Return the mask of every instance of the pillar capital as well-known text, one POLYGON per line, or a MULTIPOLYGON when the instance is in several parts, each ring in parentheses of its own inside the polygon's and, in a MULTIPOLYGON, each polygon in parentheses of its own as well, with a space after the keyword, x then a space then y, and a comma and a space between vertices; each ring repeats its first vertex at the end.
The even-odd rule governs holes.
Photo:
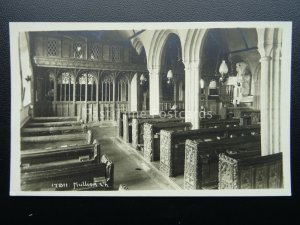
POLYGON ((267 62, 271 61, 272 57, 268 56, 264 56, 260 58, 260 62, 267 62))
POLYGON ((200 60, 192 60, 190 61, 184 61, 185 69, 185 70, 198 69, 200 68, 200 60))
POLYGON ((155 73, 159 73, 161 66, 159 65, 153 65, 148 68, 150 74, 155 73))

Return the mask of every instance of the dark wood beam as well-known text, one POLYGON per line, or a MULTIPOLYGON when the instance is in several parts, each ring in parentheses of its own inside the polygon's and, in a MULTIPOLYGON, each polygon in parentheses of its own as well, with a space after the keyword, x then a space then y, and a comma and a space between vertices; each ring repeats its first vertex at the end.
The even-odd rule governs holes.
POLYGON ((143 30, 141 30, 137 32, 135 32, 133 33, 135 34, 130 37, 129 36, 129 40, 130 40, 137 36, 145 31, 145 29, 143 30))
POLYGON ((236 53, 248 51, 256 50, 259 48, 255 47, 251 47, 251 48, 242 49, 229 52, 227 52, 227 54, 236 53))

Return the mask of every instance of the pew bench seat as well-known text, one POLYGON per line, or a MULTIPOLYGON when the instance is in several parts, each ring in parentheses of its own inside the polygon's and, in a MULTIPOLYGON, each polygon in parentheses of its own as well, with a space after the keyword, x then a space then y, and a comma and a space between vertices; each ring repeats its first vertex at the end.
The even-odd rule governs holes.
POLYGON ((26 128, 26 127, 21 129, 21 134, 23 137, 28 136, 36 136, 55 135, 65 134, 80 133, 86 133, 87 131, 87 127, 86 125, 83 125, 79 126, 70 126, 52 127, 38 127, 26 128))
POLYGON ((69 126, 78 126, 82 125, 82 122, 80 121, 66 121, 50 122, 31 122, 29 121, 26 125, 26 127, 52 127, 69 126))
POLYGON ((238 137, 253 136, 260 135, 260 125, 255 125, 251 126, 244 126, 217 128, 204 128, 195 130, 181 131, 174 131, 160 130, 160 151, 161 155, 160 162, 160 170, 168 176, 173 177, 180 175, 184 173, 185 144, 187 139, 191 140, 214 141, 218 141, 226 139, 238 137))
POLYGON ((145 123, 144 126, 144 157, 149 161, 155 161, 160 160, 160 131, 163 130, 188 130, 192 127, 191 123, 179 122, 164 122, 162 123, 145 123))
POLYGON ((21 169, 21 189, 24 191, 36 191, 48 189, 61 191, 68 190, 73 190, 77 191, 84 190, 92 190, 113 189, 114 171, 114 165, 104 154, 99 162, 100 156, 92 160, 81 162, 71 160, 63 162, 47 163, 33 166, 29 167, 25 167, 21 169))
POLYGON ((282 188, 283 186, 282 158, 282 153, 278 153, 270 155, 262 156, 261 155, 237 154, 222 153, 219 157, 219 189, 249 189, 282 188))
POLYGON ((239 153, 244 152, 255 152, 260 155, 260 136, 249 136, 233 138, 215 141, 191 140, 186 140, 185 151, 184 174, 184 189, 202 189, 206 187, 218 186, 218 172, 219 154, 226 152, 235 152, 239 153))
POLYGON ((160 118, 154 117, 152 118, 133 118, 132 121, 132 146, 136 149, 141 151, 140 146, 144 146, 144 124, 146 123, 150 123, 152 124, 157 123, 161 123, 180 122, 184 122, 184 119, 180 118, 160 118))
POLYGON ((64 161, 74 159, 78 159, 78 161, 82 161, 89 160, 93 159, 97 157, 97 155, 100 155, 100 144, 95 140, 93 144, 89 144, 63 147, 48 149, 33 149, 22 151, 21 152, 21 165, 24 166, 31 166, 31 165, 44 163, 64 161))

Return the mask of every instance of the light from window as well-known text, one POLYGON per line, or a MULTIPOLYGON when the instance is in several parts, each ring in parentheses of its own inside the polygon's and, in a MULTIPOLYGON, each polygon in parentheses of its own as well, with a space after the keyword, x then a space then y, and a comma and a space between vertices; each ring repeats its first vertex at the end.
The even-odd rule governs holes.
POLYGON ((82 43, 78 42, 75 42, 73 45, 73 50, 74 58, 83 58, 83 50, 82 43))

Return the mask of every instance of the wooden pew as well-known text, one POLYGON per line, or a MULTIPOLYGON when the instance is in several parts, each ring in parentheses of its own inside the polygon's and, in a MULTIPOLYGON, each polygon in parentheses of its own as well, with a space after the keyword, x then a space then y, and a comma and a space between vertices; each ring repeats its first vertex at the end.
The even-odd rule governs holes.
POLYGON ((260 135, 255 135, 253 136, 249 136, 232 138, 214 141, 196 140, 186 140, 185 149, 184 185, 184 189, 194 189, 213 188, 217 188, 218 184, 218 158, 219 154, 228 151, 244 152, 249 151, 255 151, 260 155, 260 135))
POLYGON ((80 125, 82 126, 70 126, 52 127, 36 127, 26 128, 26 127, 21 129, 21 134, 23 137, 28 136, 40 136, 51 135, 56 134, 56 135, 60 134, 81 133, 86 133, 87 131, 87 126, 84 124, 80 125))
POLYGON ((22 150, 26 150, 40 148, 53 148, 61 146, 69 145, 90 144, 92 143, 93 138, 92 131, 88 129, 87 133, 68 134, 60 135, 37 136, 25 137, 21 137, 21 148, 22 150))
POLYGON ((192 127, 192 123, 178 122, 165 122, 161 123, 145 123, 144 126, 144 157, 149 161, 155 161, 160 159, 160 136, 159 134, 161 130, 188 130, 192 127))
POLYGON ((142 111, 138 112, 133 112, 123 113, 123 118, 122 120, 123 124, 122 126, 123 132, 122 136, 124 141, 125 140, 127 143, 131 143, 132 141, 132 119, 135 118, 155 118, 155 117, 159 118, 159 116, 158 115, 154 116, 150 116, 147 111, 142 111))
POLYGON ((35 122, 39 123, 52 122, 56 122, 73 121, 79 121, 79 117, 32 117, 30 121, 34 123, 35 122))
POLYGON ((260 123, 260 110, 256 110, 246 107, 228 107, 227 109, 227 113, 228 117, 240 119, 240 123, 241 125, 258 124, 260 123))
POLYGON ((29 150, 21 151, 21 166, 26 167, 37 164, 53 162, 64 161, 68 160, 77 159, 80 161, 90 160, 96 158, 100 153, 100 146, 99 142, 95 138, 93 144, 88 144, 62 147, 50 149, 33 149, 29 150))
POLYGON ((171 177, 180 175, 184 173, 185 144, 185 141, 188 139, 192 140, 209 138, 216 139, 224 139, 233 137, 248 136, 255 134, 260 134, 260 125, 254 125, 250 126, 225 127, 219 128, 206 128, 201 129, 184 131, 173 131, 161 130, 160 135, 160 170, 166 175, 171 177))
POLYGON ((79 126, 84 122, 80 121, 66 121, 50 122, 31 122, 29 121, 26 125, 26 127, 30 128, 31 127, 51 127, 68 126, 79 126))
POLYGON ((174 122, 184 122, 184 117, 183 119, 179 118, 167 118, 153 117, 150 117, 146 118, 132 118, 132 146, 136 149, 138 149, 144 145, 144 128, 143 128, 145 123, 153 123, 151 124, 158 123, 162 123, 167 122, 165 123, 174 122))
POLYGON ((68 190, 82 191, 80 190, 109 190, 113 189, 114 181, 114 164, 104 154, 101 158, 98 154, 95 159, 87 161, 81 162, 69 162, 45 164, 22 168, 21 173, 21 189, 24 191, 55 190, 61 191, 68 190))
POLYGON ((219 189, 253 189, 276 188, 282 188, 283 186, 282 156, 282 153, 280 153, 264 156, 259 155, 239 154, 234 154, 222 153, 219 157, 219 189))
POLYGON ((238 119, 201 119, 200 122, 200 128, 210 128, 227 127, 231 127, 238 126, 240 124, 240 120, 238 119))

